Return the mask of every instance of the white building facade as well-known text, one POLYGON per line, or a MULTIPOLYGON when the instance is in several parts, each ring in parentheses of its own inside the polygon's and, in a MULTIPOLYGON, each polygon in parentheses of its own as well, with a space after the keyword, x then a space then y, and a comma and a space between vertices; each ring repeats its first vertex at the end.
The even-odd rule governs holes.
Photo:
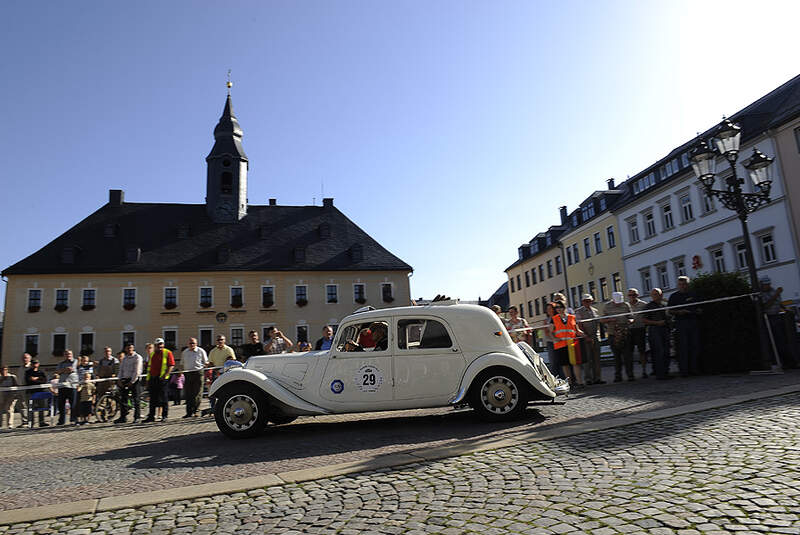
MULTIPOLYGON (((736 213, 724 207, 717 198, 710 199, 706 196, 689 163, 689 152, 694 144, 694 140, 671 152, 669 156, 626 182, 628 202, 620 202, 615 212, 619 224, 624 269, 629 286, 636 287, 645 297, 653 287, 659 287, 668 295, 676 289, 677 277, 684 274, 692 278, 701 273, 742 271, 747 278, 747 265, 741 223, 736 213)), ((748 226, 758 277, 771 277, 773 287, 783 287, 783 299, 800 299, 800 271, 797 260, 798 255, 792 233, 780 166, 773 164, 773 181, 769 203, 748 216, 748 226)), ((774 140, 765 133, 742 142, 737 170, 738 177, 746 179, 742 190, 753 193, 753 185, 741 163, 747 160, 755 147, 769 157, 778 157, 774 140)), ((731 175, 727 161, 720 157, 717 166, 718 176, 714 189, 722 189, 725 183, 720 179, 731 175)))

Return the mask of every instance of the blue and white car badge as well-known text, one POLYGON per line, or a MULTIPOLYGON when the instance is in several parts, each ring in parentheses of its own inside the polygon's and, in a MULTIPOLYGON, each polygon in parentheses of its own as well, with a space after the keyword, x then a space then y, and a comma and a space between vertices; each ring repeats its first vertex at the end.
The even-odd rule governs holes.
POLYGON ((331 387, 330 385, 331 391, 335 394, 341 394, 344 389, 344 385, 343 381, 337 379, 333 381, 332 380, 331 387))

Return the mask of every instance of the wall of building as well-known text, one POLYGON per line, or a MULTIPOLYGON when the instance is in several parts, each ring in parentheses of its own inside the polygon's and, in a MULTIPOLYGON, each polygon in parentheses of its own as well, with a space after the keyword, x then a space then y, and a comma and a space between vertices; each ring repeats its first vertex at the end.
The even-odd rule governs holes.
MULTIPOLYGON (((737 246, 742 243, 741 224, 733 211, 727 209, 715 198, 712 206, 705 206, 701 185, 690 171, 684 171, 682 175, 662 188, 655 188, 615 212, 619 223, 625 273, 630 286, 638 287, 644 295, 648 286, 646 279, 649 273, 650 287, 661 287, 668 294, 675 290, 678 275, 683 273, 692 278, 700 273, 716 271, 721 267, 728 272, 741 270, 746 273, 746 264, 741 262, 737 246), (691 202, 692 218, 685 218, 680 200, 687 195, 691 202), (655 232, 648 236, 644 217, 652 212, 655 232), (667 228, 663 208, 669 203, 674 226, 667 228), (636 220, 640 239, 632 240, 630 222, 636 220), (717 258, 721 259, 723 266, 714 265, 717 258)), ((777 168, 771 194, 771 203, 750 214, 748 224, 759 276, 770 276, 774 287, 782 286, 784 299, 800 295, 800 279, 798 275, 797 254, 790 227, 786 223, 788 216, 780 173, 777 168), (764 253, 762 238, 771 238, 774 255, 764 253)), ((754 145, 766 155, 776 155, 773 139, 763 137, 741 148, 740 163, 748 158, 754 145)), ((752 191, 752 186, 744 168, 739 165, 736 174, 745 178, 744 191, 752 191)), ((717 168, 719 176, 727 176, 727 164, 720 161, 717 168)), ((715 187, 721 187, 719 177, 715 187)))
POLYGON ((296 342, 297 326, 307 326, 309 339, 313 344, 325 324, 337 324, 356 309, 364 305, 354 300, 354 284, 365 284, 366 304, 379 308, 408 305, 410 301, 408 272, 210 272, 205 273, 106 274, 8 276, 7 305, 3 350, 4 360, 16 360, 25 349, 25 335, 39 335, 39 359, 46 364, 58 361, 52 354, 54 334, 67 334, 66 345, 77 353, 80 349, 81 333, 94 333, 95 355, 106 344, 119 351, 124 332, 135 332, 135 342, 140 349, 155 338, 164 336, 164 330, 176 331, 178 348, 184 345, 189 337, 200 337, 200 329, 211 329, 212 335, 225 334, 230 345, 234 329, 242 329, 245 337, 252 328, 261 332, 265 326, 276 325, 296 342), (42 289, 41 309, 36 312, 28 312, 28 289, 42 289), (63 313, 54 310, 57 289, 69 289, 69 307, 63 313), (82 310, 82 289, 96 289, 96 307, 91 310, 82 310), (131 310, 123 309, 123 292, 125 288, 136 288, 136 306, 131 310), (177 288, 177 306, 171 310, 164 307, 164 288, 177 288), (213 287, 213 302, 209 308, 200 307, 200 287, 213 287), (274 286, 274 306, 267 308, 262 307, 262 286, 274 286), (295 285, 307 285, 308 304, 302 307, 295 303, 295 285), (242 307, 231 307, 231 287, 243 287, 242 307), (391 283, 394 300, 390 303, 384 302, 381 293, 381 283, 391 283), (337 285, 337 303, 327 303, 326 285, 337 285))
POLYGON ((787 123, 775 131, 774 137, 775 141, 775 147, 778 156, 774 165, 779 168, 779 173, 784 179, 782 184, 785 189, 793 236, 796 250, 800 251, 800 118, 787 123))
POLYGON ((580 306, 581 293, 592 293, 597 303, 610 299, 610 292, 625 288, 625 275, 616 217, 609 211, 560 237, 560 241, 564 246, 570 304, 574 307, 580 306), (589 242, 590 255, 587 259, 584 242, 587 238, 589 242), (600 252, 598 252, 595 241, 595 234, 598 234, 600 241, 600 252), (575 260, 573 246, 578 248, 578 261, 575 260), (609 227, 613 234, 613 243, 609 243, 609 227))
POLYGON ((565 291, 564 266, 559 246, 554 246, 541 253, 532 256, 507 270, 507 274, 509 278, 509 306, 514 305, 523 309, 520 314, 532 324, 545 321, 544 303, 549 302, 553 293, 565 291), (531 273, 532 269, 536 271, 535 284, 531 273), (511 282, 513 278, 514 292, 511 291, 511 282), (550 261, 551 269, 549 274, 547 267, 550 261), (540 270, 544 275, 544 280, 540 276, 540 270), (530 280, 526 281, 526 271, 530 280), (560 261, 560 270, 557 268, 560 261), (517 284, 519 279, 521 287, 517 284))

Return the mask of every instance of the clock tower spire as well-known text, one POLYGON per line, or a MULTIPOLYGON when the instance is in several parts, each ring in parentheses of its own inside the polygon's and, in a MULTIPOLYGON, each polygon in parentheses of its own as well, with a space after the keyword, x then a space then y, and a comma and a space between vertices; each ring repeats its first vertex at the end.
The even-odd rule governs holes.
POLYGON ((249 167, 248 159, 242 147, 242 130, 233 112, 230 90, 232 83, 227 81, 228 93, 222 115, 214 130, 215 143, 207 159, 207 185, 206 206, 209 216, 217 223, 230 223, 238 221, 247 215, 247 174, 249 167))

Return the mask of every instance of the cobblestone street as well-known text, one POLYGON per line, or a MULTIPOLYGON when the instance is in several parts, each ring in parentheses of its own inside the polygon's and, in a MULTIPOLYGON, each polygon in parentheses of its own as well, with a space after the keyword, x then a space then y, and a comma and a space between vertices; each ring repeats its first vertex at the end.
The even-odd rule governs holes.
POLYGON ((54 533, 270 533, 493 533, 556 534, 587 533, 594 535, 641 534, 800 533, 800 430, 800 394, 795 393, 742 404, 575 436, 400 467, 211 497, 0 527, 1 534, 54 533))

